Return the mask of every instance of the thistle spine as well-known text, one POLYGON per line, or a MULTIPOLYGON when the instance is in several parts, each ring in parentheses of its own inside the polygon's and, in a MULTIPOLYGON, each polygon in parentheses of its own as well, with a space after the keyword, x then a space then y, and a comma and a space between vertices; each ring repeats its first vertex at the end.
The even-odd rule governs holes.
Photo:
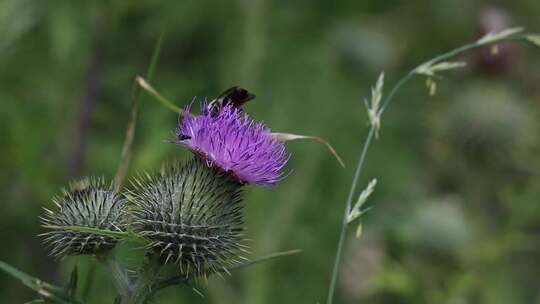
POLYGON ((107 185, 102 178, 88 178, 70 184, 69 190, 63 190, 61 194, 52 199, 58 209, 54 211, 45 208, 45 215, 41 218, 43 226, 52 230, 40 235, 45 237, 44 243, 51 248, 51 254, 60 259, 70 255, 103 254, 117 245, 118 239, 110 236, 106 236, 88 232, 81 232, 71 229, 75 227, 93 228, 114 231, 125 231, 127 226, 127 218, 126 214, 127 200, 123 195, 115 192, 107 185))

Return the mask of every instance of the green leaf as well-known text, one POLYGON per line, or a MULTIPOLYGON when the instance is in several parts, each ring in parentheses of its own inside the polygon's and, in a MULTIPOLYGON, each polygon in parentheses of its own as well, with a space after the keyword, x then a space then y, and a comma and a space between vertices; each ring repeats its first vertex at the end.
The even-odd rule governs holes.
POLYGON ((253 259, 229 268, 226 270, 234 270, 247 267, 256 264, 280 257, 298 254, 302 251, 298 249, 286 251, 281 252, 277 252, 266 255, 253 259))
POLYGON ((78 226, 61 226, 49 225, 45 225, 42 227, 57 230, 68 230, 85 233, 89 233, 116 238, 126 238, 132 235, 129 234, 129 233, 121 231, 115 231, 109 230, 90 227, 78 226))
POLYGON ((122 300, 122 298, 119 294, 115 299, 113 304, 121 304, 122 300))
POLYGON ((82 286, 81 293, 81 297, 82 301, 87 301, 89 295, 92 288, 92 285, 94 282, 97 266, 95 261, 93 261, 90 266, 89 270, 86 273, 86 277, 84 281, 84 285, 82 286))
MULTIPOLYGON (((219 272, 231 273, 229 272, 233 270, 236 270, 250 266, 273 259, 285 256, 295 255, 302 251, 297 249, 293 250, 272 253, 267 255, 261 256, 252 260, 249 260, 235 266, 229 268, 225 268, 219 272)), ((188 276, 182 275, 177 275, 179 276, 174 276, 167 279, 161 281, 156 284, 156 289, 158 290, 170 286, 189 282, 192 278, 188 276)))
POLYGON ((540 34, 529 34, 531 35, 526 35, 526 40, 537 47, 539 47, 540 49, 540 34))
POLYGON ((326 146, 327 148, 330 152, 336 159, 340 165, 344 168, 345 168, 345 164, 341 158, 332 146, 325 140, 320 137, 316 136, 310 136, 288 133, 284 133, 274 132, 270 134, 273 138, 279 141, 284 142, 295 140, 304 140, 302 139, 312 140, 320 143, 326 146))
POLYGON ((115 231, 111 230, 80 226, 63 226, 47 225, 42 226, 51 229, 64 230, 68 230, 87 233, 91 233, 115 238, 120 239, 130 238, 142 241, 147 241, 144 237, 132 231, 127 232, 123 231, 115 231))
MULTIPOLYGON (((4 262, 0 261, 0 269, 14 277, 22 282, 22 284, 35 291, 42 297, 54 303, 63 304, 79 304, 80 302, 76 301, 66 294, 64 289, 53 285, 31 276, 23 272, 4 262)), ((35 301, 34 301, 34 303, 40 303, 35 301)))
POLYGON ((183 114, 183 110, 179 107, 174 104, 174 103, 163 96, 148 83, 143 77, 137 75, 136 80, 137 84, 148 93, 164 106, 166 108, 181 115, 183 114))
POLYGON ((69 282, 66 288, 66 293, 67 291, 68 296, 72 298, 75 297, 76 291, 77 290, 78 274, 77 266, 75 266, 72 271, 71 273, 69 282))

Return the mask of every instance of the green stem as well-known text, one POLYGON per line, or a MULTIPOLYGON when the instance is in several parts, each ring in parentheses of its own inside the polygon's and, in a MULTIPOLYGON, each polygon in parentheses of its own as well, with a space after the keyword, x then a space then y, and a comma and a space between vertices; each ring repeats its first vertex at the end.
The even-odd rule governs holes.
POLYGON ((148 303, 154 296, 157 289, 154 288, 161 269, 161 265, 158 261, 159 257, 155 256, 153 257, 149 257, 148 260, 142 268, 140 272, 132 293, 126 301, 121 303, 132 304, 141 304, 148 303))
MULTIPOLYGON (((337 280, 341 263, 342 251, 344 246, 344 242, 348 226, 347 217, 350 211, 353 197, 355 193, 359 176, 361 172, 369 147, 373 140, 373 136, 375 132, 375 127, 371 126, 360 155, 347 200, 339 239, 337 246, 336 254, 332 274, 327 300, 327 304, 332 304, 333 302, 337 280)), ((485 43, 474 42, 457 48, 433 58, 427 61, 411 70, 396 83, 384 100, 378 114, 382 115, 400 88, 417 74, 418 68, 429 63, 434 64, 451 58, 469 50, 477 48, 501 43, 502 42, 525 39, 526 35, 517 35, 485 43)))
POLYGON ((382 105, 380 112, 382 114, 386 109, 390 102, 393 98, 397 92, 402 86, 416 75, 416 71, 419 67, 429 63, 434 64, 449 59, 472 49, 488 46, 501 43, 501 42, 519 40, 525 39, 525 35, 519 35, 521 36, 512 37, 502 40, 479 44, 478 42, 470 43, 447 52, 433 58, 417 66, 411 70, 403 77, 399 80, 386 97, 382 105))
POLYGON ((133 292, 133 289, 130 283, 130 281, 125 270, 116 260, 113 256, 105 258, 105 263, 110 271, 113 278, 113 282, 118 293, 124 298, 129 298, 133 292))
POLYGON ((96 262, 92 261, 88 271, 84 285, 82 289, 81 295, 82 301, 86 302, 88 299, 89 294, 92 288, 93 283, 94 281, 96 269, 96 262))
POLYGON ((336 254, 331 280, 329 291, 327 299, 327 304, 332 304, 335 292, 335 288, 339 271, 339 268, 341 264, 342 250, 344 245, 344 241, 348 224, 347 223, 347 218, 351 208, 353 197, 357 187, 358 181, 367 153, 369 147, 373 139, 375 132, 375 128, 371 127, 362 149, 353 179, 347 200, 346 205, 345 211, 342 222, 341 231, 336 254))

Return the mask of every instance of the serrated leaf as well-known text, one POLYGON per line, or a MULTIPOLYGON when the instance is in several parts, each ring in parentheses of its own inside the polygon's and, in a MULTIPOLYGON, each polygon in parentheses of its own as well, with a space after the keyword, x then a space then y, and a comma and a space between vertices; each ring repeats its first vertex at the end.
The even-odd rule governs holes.
POLYGON ((274 132, 276 133, 271 133, 271 136, 277 140, 284 142, 288 141, 305 139, 309 140, 313 140, 318 142, 321 143, 327 147, 330 152, 336 159, 343 168, 345 168, 345 164, 341 158, 332 146, 325 140, 320 137, 316 136, 310 136, 288 133, 282 133, 274 132))

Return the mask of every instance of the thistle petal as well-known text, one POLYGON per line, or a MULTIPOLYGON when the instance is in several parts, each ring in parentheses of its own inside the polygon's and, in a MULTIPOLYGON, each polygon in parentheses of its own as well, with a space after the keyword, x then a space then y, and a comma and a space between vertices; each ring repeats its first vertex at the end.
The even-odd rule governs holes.
POLYGON ((270 186, 274 185, 284 178, 282 171, 289 158, 283 143, 273 137, 270 130, 262 123, 258 123, 254 121, 240 109, 231 104, 227 104, 219 108, 217 114, 209 110, 204 102, 201 107, 201 113, 195 116, 190 113, 190 106, 185 109, 183 119, 177 127, 176 132, 177 139, 175 143, 185 146, 205 160, 209 166, 213 166, 233 175, 242 183, 270 186))

